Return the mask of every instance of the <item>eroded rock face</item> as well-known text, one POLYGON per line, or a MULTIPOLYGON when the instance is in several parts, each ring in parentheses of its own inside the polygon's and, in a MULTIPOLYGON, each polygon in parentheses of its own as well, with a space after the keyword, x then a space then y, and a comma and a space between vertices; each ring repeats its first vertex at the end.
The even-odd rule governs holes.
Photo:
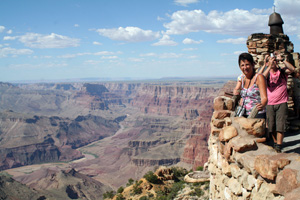
MULTIPOLYGON (((103 154, 94 151, 100 157, 87 162, 83 162, 75 166, 92 176, 100 176, 104 174, 106 179, 112 171, 113 165, 117 165, 115 173, 120 173, 118 169, 121 166, 127 169, 129 173, 137 169, 150 168, 158 165, 181 164, 195 168, 204 165, 208 158, 207 142, 210 130, 210 121, 213 110, 213 100, 219 92, 221 85, 218 81, 219 86, 204 85, 192 83, 114 83, 86 84, 82 83, 62 84, 50 84, 22 85, 18 88, 6 87, 5 92, 0 94, 3 100, 0 105, 7 105, 16 106, 17 111, 29 113, 35 112, 36 117, 30 115, 26 122, 27 127, 35 126, 43 135, 35 138, 39 140, 31 143, 40 143, 44 141, 44 134, 49 134, 54 141, 54 145, 58 150, 59 160, 66 161, 81 157, 81 152, 73 150, 92 142, 112 135, 120 128, 118 134, 108 140, 112 145, 103 147, 103 154), (90 164, 97 166, 102 169, 89 169, 90 164), (15 91, 21 93, 20 97, 12 96, 15 91), (123 123, 123 116, 132 118, 123 123), (23 102, 23 107, 16 104, 17 101, 23 102), (114 125, 121 122, 123 126, 119 127, 114 125), (106 166, 101 166, 104 159, 106 166), (103 118, 96 118, 97 114, 103 118), (42 124, 46 121, 47 126, 42 124), (45 115, 50 117, 40 117, 45 115), (112 164, 107 167, 108 163, 112 164)), ((127 171, 123 181, 127 181, 127 171)), ((76 191, 71 186, 69 191, 76 191)), ((140 172, 131 174, 138 176, 140 172)), ((15 123, 19 118, 13 118, 15 123)), ((230 107, 230 103, 227 103, 226 107, 230 107)))
POLYGON ((26 175, 18 177, 17 180, 18 181, 29 186, 34 189, 53 197, 53 199, 101 199, 104 192, 112 190, 111 188, 92 178, 78 172, 74 169, 63 170, 59 168, 55 168, 49 169, 42 168, 30 175, 26 175))
POLYGON ((0 113, 0 122, 1 126, 0 130, 1 134, 0 147, 0 169, 7 169, 26 165, 47 162, 64 161, 68 161, 84 157, 76 148, 80 147, 100 139, 114 134, 119 128, 119 124, 111 120, 107 120, 101 117, 94 116, 90 115, 86 116, 79 116, 73 120, 59 117, 42 117, 20 114, 9 111, 7 112, 0 113))

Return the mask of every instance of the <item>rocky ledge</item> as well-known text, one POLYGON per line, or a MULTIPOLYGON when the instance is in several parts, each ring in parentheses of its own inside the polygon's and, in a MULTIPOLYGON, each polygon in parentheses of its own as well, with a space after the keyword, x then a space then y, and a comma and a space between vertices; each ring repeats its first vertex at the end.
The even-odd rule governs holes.
POLYGON ((271 147, 263 143, 267 139, 264 138, 265 132, 265 123, 264 119, 250 119, 233 117, 233 103, 231 99, 225 96, 221 96, 214 99, 214 106, 215 110, 212 117, 211 124, 211 134, 209 140, 209 150, 210 154, 208 164, 208 169, 210 172, 210 199, 252 199, 261 200, 259 199, 288 200, 297 199, 300 192, 300 158, 299 154, 293 153, 278 153, 271 147))

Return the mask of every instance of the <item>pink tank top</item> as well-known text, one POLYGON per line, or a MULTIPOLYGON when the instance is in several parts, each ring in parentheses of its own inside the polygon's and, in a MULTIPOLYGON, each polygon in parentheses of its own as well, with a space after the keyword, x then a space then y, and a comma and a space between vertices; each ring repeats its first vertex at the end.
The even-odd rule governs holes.
POLYGON ((280 74, 281 73, 280 70, 276 70, 278 71, 274 73, 270 73, 268 81, 267 93, 268 99, 268 105, 275 105, 287 102, 288 101, 287 84, 287 76, 286 74, 284 79, 280 74))

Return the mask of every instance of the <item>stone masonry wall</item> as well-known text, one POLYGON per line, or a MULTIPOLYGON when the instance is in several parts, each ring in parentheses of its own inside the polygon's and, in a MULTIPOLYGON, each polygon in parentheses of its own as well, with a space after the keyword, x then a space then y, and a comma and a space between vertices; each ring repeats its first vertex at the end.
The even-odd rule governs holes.
POLYGON ((278 153, 271 147, 264 144, 265 140, 264 136, 265 132, 265 119, 249 119, 242 117, 233 117, 233 100, 224 96, 220 96, 214 99, 214 111, 211 122, 211 134, 209 140, 209 150, 210 154, 208 162, 208 169, 210 173, 210 199, 214 200, 219 199, 245 200, 250 199, 260 200, 264 199, 281 200, 290 200, 299 199, 300 189, 300 158, 299 154, 293 153, 278 153))
POLYGON ((299 53, 294 52, 294 46, 292 42, 290 41, 288 36, 284 34, 272 35, 270 34, 256 33, 249 36, 247 41, 247 45, 248 51, 253 57, 256 63, 255 67, 258 68, 263 66, 264 62, 264 58, 266 54, 272 53, 277 50, 287 57, 287 60, 297 68, 299 68, 299 53))

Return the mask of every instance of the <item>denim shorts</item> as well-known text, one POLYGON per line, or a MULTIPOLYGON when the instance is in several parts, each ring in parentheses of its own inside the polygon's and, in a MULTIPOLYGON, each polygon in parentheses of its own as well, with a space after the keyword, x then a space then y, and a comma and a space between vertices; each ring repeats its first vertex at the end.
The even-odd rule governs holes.
POLYGON ((267 121, 269 132, 279 132, 284 133, 286 130, 286 123, 288 112, 288 108, 287 103, 281 103, 283 104, 271 105, 267 105, 266 108, 267 117, 267 121))

